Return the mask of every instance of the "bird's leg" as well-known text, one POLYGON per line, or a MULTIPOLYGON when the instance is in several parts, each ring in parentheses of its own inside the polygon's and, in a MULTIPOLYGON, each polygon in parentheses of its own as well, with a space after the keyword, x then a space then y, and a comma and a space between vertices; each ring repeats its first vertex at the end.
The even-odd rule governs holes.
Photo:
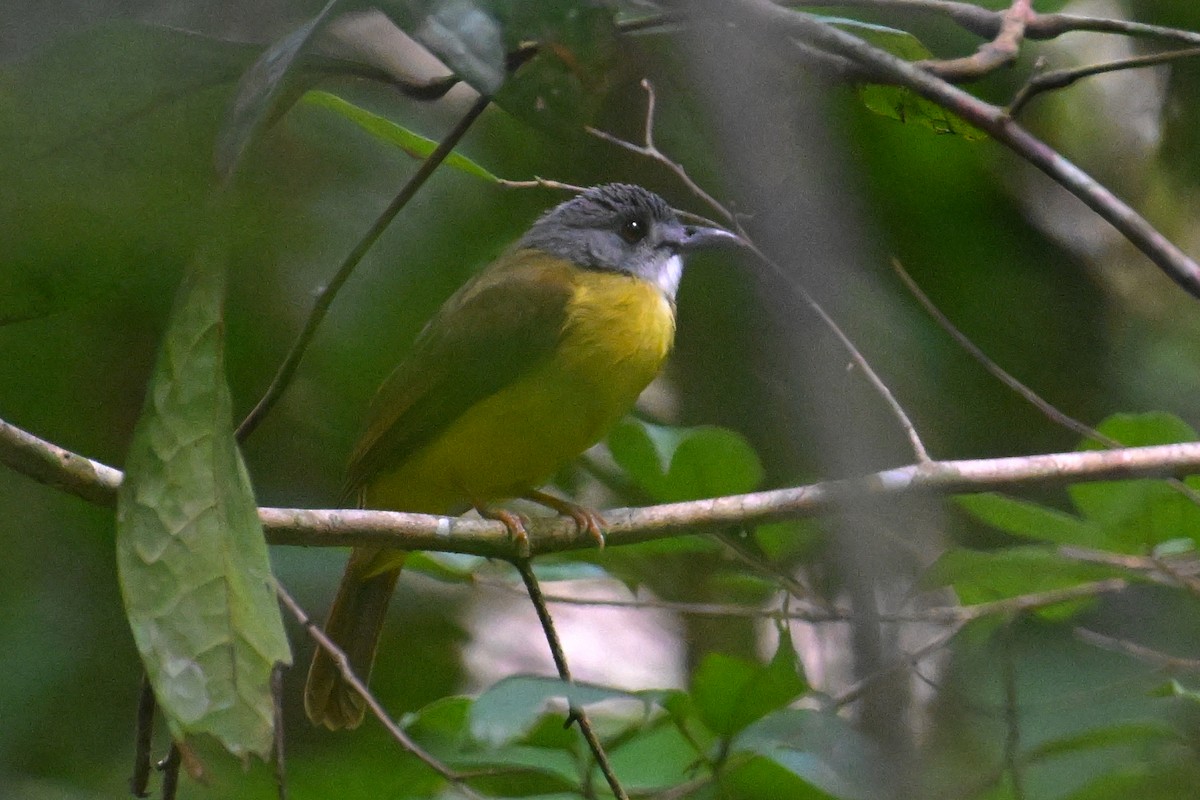
POLYGON ((603 548, 605 543, 603 528, 609 524, 598 511, 580 505, 568 500, 536 489, 525 492, 524 497, 552 509, 560 514, 571 517, 575 522, 579 533, 588 532, 597 543, 598 547, 603 548))
POLYGON ((483 518, 495 520, 502 522, 508 530, 510 538, 515 544, 519 556, 523 558, 529 558, 531 553, 529 536, 526 527, 526 520, 519 514, 500 508, 494 508, 481 504, 474 504, 474 508, 483 518))

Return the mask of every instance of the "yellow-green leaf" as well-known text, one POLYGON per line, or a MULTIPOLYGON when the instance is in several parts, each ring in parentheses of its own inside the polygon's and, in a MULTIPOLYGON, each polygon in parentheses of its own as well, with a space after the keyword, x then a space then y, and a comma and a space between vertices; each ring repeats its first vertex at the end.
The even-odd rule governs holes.
MULTIPOLYGON (((381 140, 397 147, 410 156, 417 159, 425 159, 437 148, 437 142, 407 129, 386 118, 355 105, 336 95, 323 91, 310 91, 303 97, 302 102, 331 110, 345 117, 381 140)), ((474 161, 456 152, 452 152, 445 160, 446 165, 491 182, 498 182, 497 177, 474 161)))

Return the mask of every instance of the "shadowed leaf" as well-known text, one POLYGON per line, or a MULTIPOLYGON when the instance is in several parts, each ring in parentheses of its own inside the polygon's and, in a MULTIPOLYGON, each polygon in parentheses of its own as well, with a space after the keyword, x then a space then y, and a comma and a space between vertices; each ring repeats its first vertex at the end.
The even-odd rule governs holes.
POLYGON ((233 438, 229 396, 224 374, 223 333, 224 258, 211 245, 197 256, 179 293, 126 462, 126 476, 119 495, 116 544, 120 583, 134 639, 174 738, 209 733, 234 755, 257 754, 266 758, 272 747, 273 715, 270 674, 276 663, 290 663, 290 654, 272 584, 267 552, 248 477, 233 438))

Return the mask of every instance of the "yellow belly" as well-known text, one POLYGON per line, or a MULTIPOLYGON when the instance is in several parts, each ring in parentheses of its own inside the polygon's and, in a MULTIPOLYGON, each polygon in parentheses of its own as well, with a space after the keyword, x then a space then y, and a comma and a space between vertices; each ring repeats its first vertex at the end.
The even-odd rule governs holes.
POLYGON ((602 437, 632 407, 640 393, 657 374, 670 349, 674 333, 674 310, 656 286, 626 275, 580 271, 555 355, 507 387, 474 405, 437 438, 395 468, 379 475, 365 488, 367 506, 448 514, 467 506, 517 496, 541 484, 602 437))

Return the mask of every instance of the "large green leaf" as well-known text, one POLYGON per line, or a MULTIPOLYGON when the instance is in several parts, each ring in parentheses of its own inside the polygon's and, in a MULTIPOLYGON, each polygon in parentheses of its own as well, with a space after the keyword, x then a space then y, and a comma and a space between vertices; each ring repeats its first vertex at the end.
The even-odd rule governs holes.
MULTIPOLYGON (((922 581, 927 585, 952 585, 965 606, 1037 592, 1062 588, 1121 575, 1118 570, 1104 566, 1081 563, 1064 558, 1052 548, 1040 546, 1024 546, 988 551, 980 551, 961 548, 952 549, 943 554, 927 572, 922 581)), ((1074 603, 1040 609, 1041 615, 1054 617, 1077 610, 1074 603)))
POLYGON ((125 478, 119 494, 116 545, 120 584, 134 638, 162 710, 175 738, 209 733, 234 755, 269 755, 274 724, 270 676, 275 664, 290 663, 290 653, 274 591, 266 547, 250 483, 233 437, 229 394, 224 375, 223 334, 224 259, 214 244, 198 254, 180 291, 127 457, 125 478))
POLYGON ((721 736, 732 736, 772 712, 791 702, 806 691, 807 686, 796 658, 792 641, 787 634, 781 635, 779 645, 770 663, 764 666, 735 657, 717 653, 707 655, 696 670, 692 680, 692 696, 700 717, 711 730, 721 736))
POLYGON ((1099 526, 1058 510, 993 493, 983 493, 956 497, 958 504, 974 517, 995 527, 1017 536, 1065 545, 1103 547, 1109 544, 1105 531, 1099 526))
POLYGON ((833 797, 842 800, 866 800, 889 795, 886 791, 885 757, 869 739, 836 715, 806 710, 785 710, 778 711, 747 729, 733 741, 731 752, 749 752, 765 758, 814 789, 813 797, 833 797))
MULTIPOLYGON (((1146 479, 1072 484, 1068 490, 1071 500, 1089 522, 1103 529, 1117 548, 1129 552, 1143 552, 1163 542, 1178 539, 1200 540, 1200 508, 1193 499, 1166 481, 1146 479)), ((1098 426, 1099 432, 1125 446, 1148 446, 1197 440, 1196 432, 1186 423, 1173 415, 1157 412, 1141 414, 1120 414, 1109 417, 1098 426)), ((1193 477, 1184 482, 1194 490, 1200 490, 1200 480, 1193 477)), ((1101 449, 1102 445, 1089 441, 1080 446, 1085 450, 1101 449)))
POLYGON ((608 444, 615 460, 637 484, 657 501, 666 502, 683 501, 753 491, 762 480, 763 470, 756 453, 745 439, 733 431, 713 426, 679 428, 656 425, 630 418, 618 425, 609 436, 608 444))
POLYGON ((470 721, 471 734, 475 739, 494 745, 506 744, 529 733, 547 710, 549 704, 556 699, 566 699, 571 705, 584 706, 606 700, 622 699, 645 703, 634 695, 620 690, 584 684, 568 684, 556 678, 545 678, 529 676, 520 676, 504 679, 491 687, 479 697, 471 708, 470 721))

